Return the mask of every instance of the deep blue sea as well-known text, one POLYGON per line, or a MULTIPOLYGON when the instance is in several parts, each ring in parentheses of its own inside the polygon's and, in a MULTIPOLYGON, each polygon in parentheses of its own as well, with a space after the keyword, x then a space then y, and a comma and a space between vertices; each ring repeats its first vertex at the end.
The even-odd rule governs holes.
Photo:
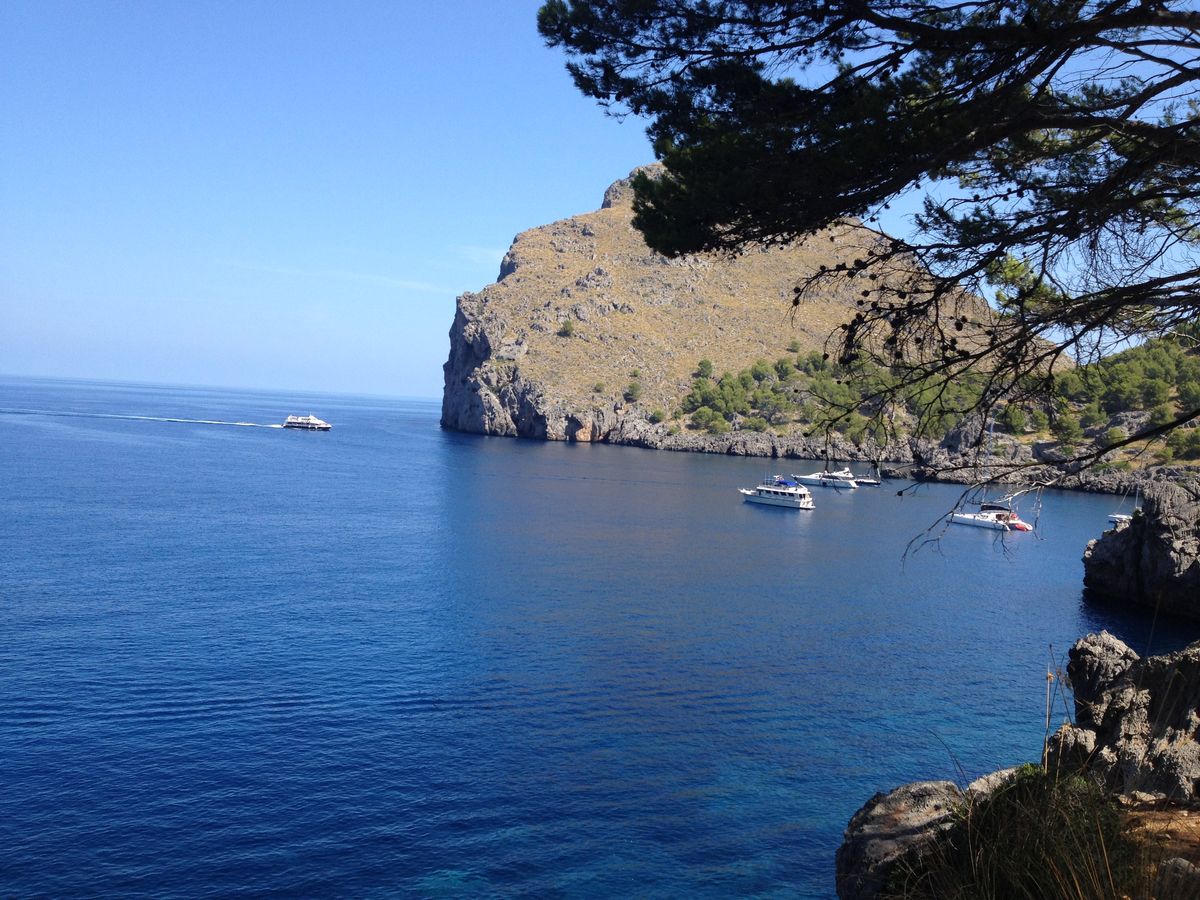
POLYGON ((120 897, 273 896, 832 897, 834 853, 849 816, 876 791, 915 779, 968 777, 1041 756, 1046 671, 1080 635, 1107 627, 1141 651, 1173 649, 1199 636, 1196 627, 1090 605, 1081 597, 1081 554, 1120 498, 1052 492, 1043 499, 1037 536, 959 528, 904 560, 905 546, 952 506, 960 490, 938 485, 898 498, 899 482, 846 494, 818 489, 812 513, 745 505, 736 491, 773 471, 811 471, 804 463, 487 438, 440 431, 435 402, 10 379, 0 381, 0 895, 120 897), (309 412, 334 423, 328 434, 157 419, 271 423, 309 412))

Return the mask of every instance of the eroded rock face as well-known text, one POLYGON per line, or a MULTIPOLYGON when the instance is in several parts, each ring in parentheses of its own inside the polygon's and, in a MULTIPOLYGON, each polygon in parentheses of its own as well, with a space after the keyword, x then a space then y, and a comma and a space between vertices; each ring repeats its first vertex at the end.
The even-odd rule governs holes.
POLYGON ((1200 618, 1200 482, 1192 480, 1154 484, 1145 494, 1142 512, 1129 523, 1089 543, 1084 555, 1084 585, 1096 594, 1153 608, 1158 611, 1200 618))
POLYGON ((905 785, 886 794, 877 793, 852 817, 845 831, 843 843, 836 854, 836 887, 838 897, 844 900, 870 900, 878 896, 893 871, 903 863, 913 863, 936 839, 943 828, 949 825, 952 815, 963 799, 962 791, 951 781, 928 781, 905 785))
MULTIPOLYGON (((628 177, 606 190, 602 208, 518 234, 505 256, 496 283, 458 298, 444 373, 442 427, 477 433, 584 442, 606 441, 648 447, 759 456, 825 458, 825 440, 805 438, 798 424, 784 436, 737 429, 719 436, 649 421, 657 410, 669 419, 691 387, 699 360, 710 359, 718 373, 741 371, 760 359, 771 361, 822 348, 826 337, 852 315, 859 297, 851 283, 833 286, 789 314, 797 281, 822 266, 833 267, 863 255, 882 238, 877 233, 847 224, 789 246, 748 250, 738 255, 705 254, 669 259, 650 250, 632 224, 632 191, 628 177)), ((910 461, 909 447, 895 447, 885 454, 873 446, 836 441, 828 449, 829 459, 910 461)))
MULTIPOLYGON (((1062 766, 1077 771, 1077 758, 1086 757, 1086 769, 1119 793, 1145 792, 1179 802, 1200 799, 1200 655, 1200 641, 1177 653, 1141 659, 1127 646, 1107 632, 1082 638, 1070 649, 1068 670, 1075 696, 1077 725, 1064 725, 1050 743, 1067 749, 1060 751, 1062 766)), ((1058 758, 1052 758, 1051 765, 1060 765, 1058 758)))

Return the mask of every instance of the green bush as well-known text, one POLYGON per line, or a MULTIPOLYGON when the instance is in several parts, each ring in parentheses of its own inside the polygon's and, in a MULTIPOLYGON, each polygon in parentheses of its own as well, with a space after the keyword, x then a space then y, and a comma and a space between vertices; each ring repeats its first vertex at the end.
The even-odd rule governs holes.
POLYGON ((638 381, 633 381, 624 389, 623 396, 626 401, 631 403, 636 402, 640 399, 642 392, 642 387, 638 381))
POLYGON ((744 429, 757 432, 765 432, 768 427, 768 423, 763 417, 747 417, 742 421, 741 426, 744 429))
POLYGON ((1078 442, 1084 434, 1078 418, 1068 410, 1060 410, 1056 415, 1051 426, 1052 433, 1059 441, 1065 444, 1072 444, 1078 442))
POLYGON ((1176 429, 1168 438, 1166 446, 1171 452, 1174 458, 1185 459, 1195 459, 1200 458, 1200 428, 1192 427, 1176 429))
POLYGON ((1124 429, 1116 427, 1107 430, 1102 437, 1102 443, 1105 445, 1112 445, 1124 440, 1128 437, 1124 429))
POLYGON ((569 338, 574 334, 575 328, 573 320, 567 318, 561 325, 557 332, 558 336, 569 338))
POLYGON ((1170 407, 1166 404, 1161 404, 1150 410, 1149 425, 1156 426, 1165 425, 1174 419, 1174 414, 1170 407))
POLYGON ((701 359, 698 364, 696 374, 698 378, 711 379, 714 371, 713 364, 709 359, 701 359))
POLYGON ((1024 411, 1017 405, 1010 403, 1005 408, 1001 414, 1001 422, 1007 431, 1013 434, 1022 434, 1026 426, 1026 416, 1024 411))
POLYGON ((650 414, 649 421, 653 424, 658 424, 664 421, 667 417, 665 412, 660 409, 656 409, 650 414))

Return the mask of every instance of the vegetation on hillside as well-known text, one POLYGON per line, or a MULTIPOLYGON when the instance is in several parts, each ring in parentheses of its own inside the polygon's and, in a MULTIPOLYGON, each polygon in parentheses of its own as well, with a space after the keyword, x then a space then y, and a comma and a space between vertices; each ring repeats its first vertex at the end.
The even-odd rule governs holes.
MULTIPOLYGON (((718 375, 711 360, 699 360, 691 389, 679 402, 677 416, 685 417, 692 428, 720 434, 735 428, 756 431, 818 428, 828 421, 836 432, 856 444, 906 438, 923 422, 923 434, 942 435, 959 425, 977 408, 986 384, 982 373, 969 373, 948 386, 932 380, 896 391, 891 371, 866 360, 840 366, 818 351, 760 361, 748 368, 718 375), (884 430, 879 421, 886 410, 892 426, 884 430)), ((1055 378, 1048 400, 1027 396, 996 406, 996 427, 1023 440, 1056 440, 1066 447, 1086 446, 1093 452, 1124 444, 1143 425, 1172 421, 1179 409, 1200 404, 1200 327, 1192 326, 1176 337, 1153 340, 1109 357, 1095 366, 1068 371, 1055 378)), ((1156 461, 1200 459, 1200 427, 1183 427, 1150 447, 1140 442, 1130 446, 1131 452, 1146 452, 1156 461)))
MULTIPOLYGON (((1119 348, 1180 332, 1200 311, 1200 13, 1189 0, 1015 0, 948 3, 937 0, 811 0, 792 2, 654 0, 548 0, 538 14, 541 35, 570 54, 569 69, 579 89, 608 107, 645 116, 666 175, 635 178, 635 223, 652 247, 669 255, 784 243, 859 218, 865 251, 852 260, 823 268, 797 284, 796 305, 830 287, 862 296, 858 310, 830 340, 831 359, 845 370, 869 363, 888 372, 874 403, 825 421, 828 428, 854 428, 853 415, 873 415, 878 425, 934 433, 969 381, 977 415, 1042 429, 1041 415, 1063 445, 1079 451, 1062 459, 1063 473, 1104 461, 1103 447, 1084 447, 1074 404, 1091 405, 1095 388, 1058 385, 1119 348), (926 200, 914 237, 898 239, 869 230, 879 211, 900 195, 924 191, 926 200), (925 417, 908 422, 894 412, 909 405, 914 392, 926 394, 925 417), (995 301, 980 314, 978 296, 995 301)), ((1121 395, 1127 409, 1141 403, 1151 415, 1125 441, 1142 442, 1200 420, 1200 403, 1162 378, 1148 377, 1144 393, 1121 395)), ((1172 439, 1171 452, 1187 455, 1193 446, 1189 436, 1172 439)), ((1106 413, 1118 400, 1099 400, 1106 413)))

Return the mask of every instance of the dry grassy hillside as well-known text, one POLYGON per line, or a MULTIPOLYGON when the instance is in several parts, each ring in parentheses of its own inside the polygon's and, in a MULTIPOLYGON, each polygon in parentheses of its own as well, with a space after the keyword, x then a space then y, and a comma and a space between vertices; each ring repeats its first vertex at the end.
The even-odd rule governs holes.
POLYGON ((518 234, 504 260, 499 282, 460 298, 446 375, 443 424, 464 430, 574 438, 568 418, 591 424, 592 439, 603 439, 619 418, 656 408, 671 411, 688 390, 699 359, 711 359, 717 372, 742 370, 762 358, 774 361, 796 346, 801 350, 820 349, 829 333, 848 318, 857 296, 847 287, 792 310, 793 288, 807 273, 861 256, 873 235, 861 229, 838 229, 789 247, 756 250, 736 256, 701 255, 672 260, 650 251, 632 225, 631 194, 627 179, 610 186, 601 209, 518 234), (621 398, 624 389, 636 377, 643 389, 635 410, 621 398), (557 413, 564 421, 565 435, 553 427, 557 413))
POLYGON ((827 335, 846 319, 857 295, 836 296, 803 305, 794 316, 791 298, 798 279, 823 264, 832 265, 863 253, 861 245, 850 246, 846 231, 833 243, 824 235, 788 249, 761 250, 736 257, 693 256, 672 261, 650 251, 631 223, 630 190, 620 182, 606 195, 612 206, 518 235, 505 260, 506 277, 484 290, 488 304, 503 308, 511 324, 508 338, 524 337, 530 348, 520 367, 554 396, 591 404, 596 383, 604 383, 607 397, 615 400, 636 369, 644 388, 643 405, 670 407, 687 391, 698 361, 708 357, 719 372, 741 370, 760 358, 777 359, 797 340, 803 350, 820 348, 827 335), (571 337, 558 334, 568 320, 571 337))

